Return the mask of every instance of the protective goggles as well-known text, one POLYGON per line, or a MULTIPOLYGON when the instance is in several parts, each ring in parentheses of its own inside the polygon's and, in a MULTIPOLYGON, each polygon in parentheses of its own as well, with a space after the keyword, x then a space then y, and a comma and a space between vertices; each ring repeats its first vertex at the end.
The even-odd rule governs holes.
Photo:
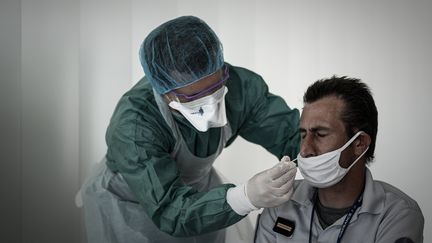
POLYGON ((173 90, 170 92, 174 95, 180 100, 188 102, 194 100, 198 98, 203 97, 214 92, 220 88, 222 87, 229 77, 228 68, 226 65, 225 67, 223 76, 221 80, 202 90, 198 92, 191 95, 181 94, 183 93, 178 93, 173 90))

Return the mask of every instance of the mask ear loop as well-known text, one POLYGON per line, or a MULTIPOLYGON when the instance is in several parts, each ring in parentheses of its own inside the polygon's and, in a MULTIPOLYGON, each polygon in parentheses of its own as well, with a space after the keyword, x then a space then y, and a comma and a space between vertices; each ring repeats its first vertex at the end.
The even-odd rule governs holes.
MULTIPOLYGON (((341 151, 342 151, 348 147, 360 134, 365 133, 362 131, 358 131, 346 144, 339 149, 341 151)), ((367 147, 365 151, 358 157, 357 158, 347 169, 346 167, 346 170, 350 170, 356 163, 367 151, 369 147, 367 147)))
POLYGON ((351 164, 348 168, 345 169, 347 170, 349 170, 356 164, 357 160, 358 162, 360 158, 368 151, 369 147, 367 147, 365 151, 351 164))
POLYGON ((349 141, 345 143, 345 145, 338 149, 338 150, 342 151, 347 148, 347 147, 351 145, 351 143, 361 134, 365 132, 362 131, 360 131, 356 133, 349 141))

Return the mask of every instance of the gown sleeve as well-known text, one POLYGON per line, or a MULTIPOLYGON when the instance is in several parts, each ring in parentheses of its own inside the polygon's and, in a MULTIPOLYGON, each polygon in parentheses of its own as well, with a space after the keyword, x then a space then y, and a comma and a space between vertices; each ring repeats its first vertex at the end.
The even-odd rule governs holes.
POLYGON ((238 107, 230 107, 239 111, 233 113, 239 114, 238 119, 239 129, 237 133, 248 141, 260 145, 280 159, 286 154, 292 159, 296 158, 299 150, 300 137, 298 128, 299 126, 299 110, 290 108, 282 98, 269 92, 268 87, 262 77, 250 71, 243 69, 237 69, 234 75, 238 75, 240 81, 236 84, 232 84, 231 95, 241 94, 234 98, 238 103, 238 107))

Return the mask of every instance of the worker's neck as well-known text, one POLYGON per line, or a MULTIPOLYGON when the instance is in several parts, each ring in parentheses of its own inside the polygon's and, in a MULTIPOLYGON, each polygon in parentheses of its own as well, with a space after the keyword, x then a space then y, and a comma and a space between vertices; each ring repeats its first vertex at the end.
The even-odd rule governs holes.
POLYGON ((346 208, 352 206, 354 202, 362 191, 365 181, 365 166, 360 167, 354 166, 340 182, 335 185, 328 188, 322 188, 318 189, 318 194, 320 202, 323 206, 331 208, 346 208))

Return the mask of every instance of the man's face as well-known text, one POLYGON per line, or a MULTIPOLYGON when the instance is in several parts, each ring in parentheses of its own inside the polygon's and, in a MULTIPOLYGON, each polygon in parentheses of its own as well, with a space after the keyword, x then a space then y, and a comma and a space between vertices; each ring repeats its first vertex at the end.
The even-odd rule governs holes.
MULTIPOLYGON (((343 146, 350 138, 347 137, 344 124, 340 118, 341 112, 344 106, 344 101, 334 96, 329 96, 316 101, 316 102, 305 104, 302 113, 300 121, 300 130, 301 138, 300 153, 302 157, 311 157, 335 150, 343 146)), ((343 161, 352 161, 353 153, 352 149, 349 147, 343 151, 339 162, 342 167, 349 166, 343 161)))

